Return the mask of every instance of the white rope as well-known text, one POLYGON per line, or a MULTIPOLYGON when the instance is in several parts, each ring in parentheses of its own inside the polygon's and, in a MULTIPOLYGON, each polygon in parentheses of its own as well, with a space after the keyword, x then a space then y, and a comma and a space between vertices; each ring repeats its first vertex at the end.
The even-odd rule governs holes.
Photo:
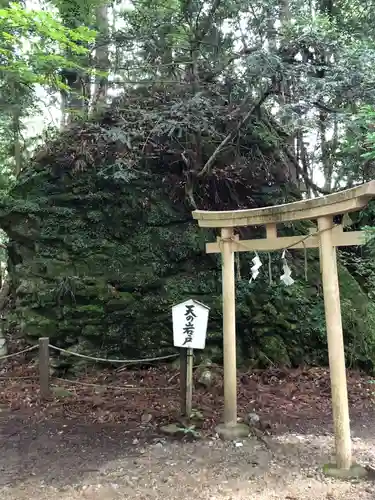
POLYGON ((50 348, 58 351, 64 354, 71 355, 85 359, 91 360, 99 362, 119 363, 124 364, 141 363, 145 363, 162 360, 178 357, 180 354, 174 354, 158 357, 142 359, 126 360, 117 359, 113 359, 94 357, 74 352, 49 344, 50 348))
POLYGON ((0 361, 3 360, 7 359, 23 354, 34 350, 38 348, 38 346, 36 345, 34 345, 23 350, 0 357, 0 361))
MULTIPOLYGON (((177 385, 166 387, 142 387, 130 386, 126 385, 122 386, 106 385, 89 383, 60 378, 56 378, 56 380, 69 384, 74 384, 87 387, 98 388, 112 389, 116 390, 129 391, 151 390, 152 391, 157 390, 161 391, 165 390, 168 391, 176 389, 178 387, 177 385)), ((54 383, 53 386, 58 387, 54 383)))

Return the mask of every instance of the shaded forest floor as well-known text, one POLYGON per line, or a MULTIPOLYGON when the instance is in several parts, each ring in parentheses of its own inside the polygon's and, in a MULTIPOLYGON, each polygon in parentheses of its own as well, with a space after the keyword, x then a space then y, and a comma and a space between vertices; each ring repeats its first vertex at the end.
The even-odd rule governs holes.
MULTIPOLYGON (((52 395, 48 402, 40 401, 38 374, 35 362, 15 362, 0 366, 0 404, 14 412, 21 411, 24 416, 34 421, 57 418, 78 420, 82 423, 120 423, 127 426, 128 430, 156 431, 161 425, 176 421, 180 414, 180 399, 179 370, 166 366, 143 369, 108 370, 92 368, 86 374, 71 380, 53 377, 51 381, 52 395)), ((331 430, 331 399, 329 369, 307 367, 296 369, 278 369, 238 371, 238 414, 241 418, 252 412, 259 414, 263 427, 279 434, 288 430, 301 432, 324 428, 331 430)), ((201 432, 205 435, 211 433, 223 414, 223 388, 222 367, 212 366, 211 387, 205 387, 198 383, 199 376, 195 371, 195 388, 193 392, 193 407, 202 415, 201 432)), ((371 421, 375 406, 375 380, 358 372, 348 372, 348 391, 352 419, 359 422, 367 418, 371 421)))
MULTIPOLYGON (((1 436, 0 473, 0 500, 46 499, 73 500, 84 498, 93 500, 130 499, 190 499, 194 496, 203 500, 340 499, 349 500, 359 497, 364 500, 375 499, 375 484, 364 482, 341 482, 324 478, 321 473, 322 465, 330 460, 332 447, 329 373, 323 369, 275 370, 239 373, 239 415, 243 417, 250 412, 257 412, 266 431, 265 441, 251 438, 233 443, 225 443, 215 438, 213 427, 220 419, 223 404, 222 381, 219 368, 211 388, 196 386, 194 393, 194 406, 203 416, 200 440, 187 436, 181 440, 167 438, 160 433, 160 425, 177 420, 179 412, 179 389, 177 372, 168 368, 91 372, 73 382, 54 378, 53 395, 48 402, 41 403, 34 364, 5 364, 0 374, 0 432, 1 436), (93 387, 107 385, 112 388, 93 387)), ((372 379, 350 372, 348 381, 351 409, 352 427, 356 461, 375 466, 375 417, 372 379)))

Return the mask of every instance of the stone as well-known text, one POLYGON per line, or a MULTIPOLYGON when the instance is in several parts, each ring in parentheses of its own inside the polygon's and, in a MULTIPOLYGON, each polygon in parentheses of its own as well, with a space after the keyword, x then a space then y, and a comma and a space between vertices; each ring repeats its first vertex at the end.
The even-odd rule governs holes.
POLYGON ((141 419, 142 424, 147 424, 151 422, 152 418, 152 414, 146 412, 142 414, 141 419))
POLYGON ((99 485, 89 485, 83 488, 82 489, 82 497, 88 500, 113 500, 119 498, 118 485, 113 484, 107 485, 103 485, 97 484, 99 485))
POLYGON ((180 435, 184 433, 184 429, 177 424, 175 423, 171 423, 160 427, 161 432, 163 432, 163 433, 171 436, 175 436, 180 435))
POLYGON ((214 378, 211 370, 207 368, 205 368, 201 373, 198 379, 198 383, 207 388, 211 387, 213 382, 213 378, 214 378))
POLYGON ((230 426, 223 424, 219 424, 215 429, 220 438, 224 440, 235 440, 239 438, 244 438, 249 436, 250 431, 249 427, 245 424, 241 423, 237 423, 237 424, 230 426))
POLYGON ((190 420, 195 422, 195 423, 204 421, 204 416, 203 412, 197 409, 192 409, 191 415, 190 416, 190 420))
POLYGON ((339 469, 336 464, 325 464, 323 467, 323 472, 326 476, 344 480, 363 479, 368 479, 370 475, 368 470, 364 467, 358 464, 353 464, 350 469, 339 469))
POLYGON ((245 422, 251 426, 256 427, 258 427, 260 424, 260 419, 259 415, 253 412, 252 412, 248 414, 245 419, 245 422))
POLYGON ((52 387, 52 392, 55 397, 62 398, 72 397, 73 395, 73 393, 66 389, 62 387, 52 387))
POLYGON ((181 362, 180 364, 180 359, 178 356, 177 358, 173 360, 170 364, 171 368, 174 370, 180 370, 181 362))
POLYGON ((196 356, 197 360, 203 365, 206 364, 206 365, 214 363, 222 364, 223 360, 223 353, 221 345, 222 341, 222 330, 217 332, 210 332, 210 337, 213 341, 218 342, 218 346, 216 343, 212 345, 208 344, 203 351, 199 352, 197 350, 196 356))

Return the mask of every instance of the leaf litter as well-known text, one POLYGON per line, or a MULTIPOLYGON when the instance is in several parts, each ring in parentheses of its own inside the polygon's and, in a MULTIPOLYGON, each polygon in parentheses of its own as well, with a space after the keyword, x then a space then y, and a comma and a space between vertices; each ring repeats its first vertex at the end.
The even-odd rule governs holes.
MULTIPOLYGON (((78 419, 86 423, 127 423, 134 426, 144 422, 147 413, 147 424, 152 427, 178 419, 180 408, 180 397, 179 374, 168 365, 153 367, 147 369, 105 370, 94 369, 74 379, 51 377, 51 399, 43 402, 40 397, 37 368, 33 362, 12 361, 0 368, 0 404, 14 410, 31 410, 30 419, 38 419, 58 417, 78 419)), ((324 368, 308 367, 295 369, 278 369, 238 371, 238 415, 243 418, 251 412, 257 413, 263 421, 267 421, 274 431, 301 430, 305 427, 327 425, 332 421, 329 370, 324 368)), ((221 375, 214 378, 214 384, 208 388, 201 386, 196 379, 193 395, 193 407, 204 415, 203 430, 209 433, 220 420, 223 412, 223 380, 221 375)), ((364 419, 373 415, 375 389, 371 377, 351 370, 348 374, 348 392, 352 418, 364 419)))
MULTIPOLYGON (((148 369, 104 370, 93 369, 73 380, 51 377, 51 397, 49 401, 40 401, 37 367, 31 362, 9 362, 0 367, 0 407, 10 409, 9 415, 0 413, 6 464, 0 499, 5 500, 21 500, 32 497, 42 500, 76 500, 86 498, 93 500, 107 500, 122 498, 151 500, 156 498, 188 500, 193 496, 206 500, 260 500, 285 499, 294 500, 337 499, 351 500, 357 497, 366 500, 373 500, 373 484, 365 482, 341 482, 325 478, 321 472, 321 466, 332 454, 331 411, 329 371, 323 368, 278 369, 238 371, 238 415, 244 419, 249 412, 256 421, 255 414, 270 435, 272 447, 266 448, 262 441, 252 438, 231 443, 222 442, 216 438, 214 428, 221 419, 223 410, 223 382, 221 376, 215 377, 213 386, 206 388, 195 382, 193 408, 203 419, 200 431, 204 439, 184 442, 167 439, 158 432, 159 426, 178 420, 180 405, 179 375, 170 365, 153 367, 148 369)), ((373 395, 372 379, 358 372, 348 372, 348 386, 352 424, 355 436, 353 440, 356 459, 374 466, 375 458, 373 395)))

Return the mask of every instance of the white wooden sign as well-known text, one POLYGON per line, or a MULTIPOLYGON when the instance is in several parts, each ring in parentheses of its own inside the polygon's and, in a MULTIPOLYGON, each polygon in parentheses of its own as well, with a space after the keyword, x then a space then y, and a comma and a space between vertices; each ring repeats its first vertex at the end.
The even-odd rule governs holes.
POLYGON ((209 311, 209 307, 195 300, 191 299, 172 307, 173 333, 174 346, 190 349, 204 349, 205 345, 207 328, 209 311))

